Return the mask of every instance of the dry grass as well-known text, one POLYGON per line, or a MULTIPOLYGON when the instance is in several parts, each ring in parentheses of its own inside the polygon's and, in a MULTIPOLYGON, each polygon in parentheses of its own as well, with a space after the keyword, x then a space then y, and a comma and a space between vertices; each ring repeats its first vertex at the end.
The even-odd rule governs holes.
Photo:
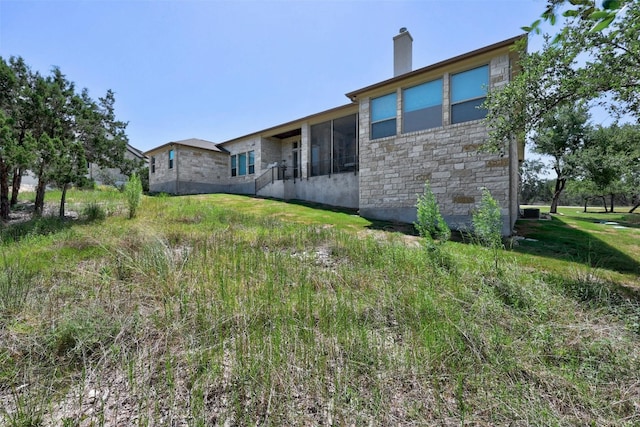
POLYGON ((496 271, 492 254, 483 248, 451 242, 442 247, 450 256, 446 269, 412 238, 393 233, 350 231, 350 224, 329 228, 313 221, 283 222, 275 211, 289 206, 267 200, 259 202, 274 213, 266 218, 239 210, 243 198, 233 198, 230 209, 219 200, 203 197, 145 199, 137 220, 112 215, 99 223, 80 223, 3 244, 7 262, 33 274, 16 279, 27 291, 22 305, 0 311, 0 408, 0 424, 7 425, 377 425, 636 425, 640 422, 640 314, 637 301, 629 299, 596 272, 567 271, 553 276, 519 267, 514 255, 504 254, 496 271), (38 263, 24 254, 37 254, 38 263))

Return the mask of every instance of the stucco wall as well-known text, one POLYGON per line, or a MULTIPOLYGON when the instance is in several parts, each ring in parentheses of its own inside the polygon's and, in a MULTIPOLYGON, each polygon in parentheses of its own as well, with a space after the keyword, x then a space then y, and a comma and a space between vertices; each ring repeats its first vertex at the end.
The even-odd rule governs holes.
POLYGON ((358 208, 358 186, 359 184, 358 175, 351 173, 336 174, 313 177, 308 179, 298 180, 275 181, 259 191, 258 195, 265 197, 271 197, 283 199, 297 199, 341 207, 354 208, 358 208))

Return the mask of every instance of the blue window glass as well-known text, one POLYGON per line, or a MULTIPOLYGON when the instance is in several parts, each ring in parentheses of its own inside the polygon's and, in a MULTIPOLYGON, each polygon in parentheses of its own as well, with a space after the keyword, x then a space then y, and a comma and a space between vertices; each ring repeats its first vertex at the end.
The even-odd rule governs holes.
POLYGON ((485 100, 489 83, 489 67, 486 65, 470 70, 452 75, 451 80, 451 122, 455 124, 472 120, 486 118, 487 110, 480 107, 485 100))
POLYGON ((246 153, 243 153, 238 155, 238 175, 243 176, 241 175, 246 175, 247 171, 247 157, 246 153))
POLYGON ((380 97, 371 100, 371 139, 382 138, 382 137, 391 136, 396 134, 396 121, 397 101, 396 92, 380 97))
POLYGON ((487 65, 470 70, 452 75, 451 80, 451 102, 456 103, 468 100, 482 97, 486 97, 489 76, 488 67, 487 65))
POLYGON ((174 151, 172 148, 170 151, 169 149, 168 157, 169 161, 168 159, 169 164, 168 165, 169 169, 171 169, 173 168, 174 160, 174 151))
POLYGON ((392 93, 378 98, 372 99, 371 104, 371 118, 372 122, 375 122, 392 118, 395 118, 397 105, 396 102, 396 93, 392 93))
POLYGON ((429 82, 403 90, 403 132, 409 132, 437 127, 442 126, 442 100, 443 86, 442 79, 429 82))

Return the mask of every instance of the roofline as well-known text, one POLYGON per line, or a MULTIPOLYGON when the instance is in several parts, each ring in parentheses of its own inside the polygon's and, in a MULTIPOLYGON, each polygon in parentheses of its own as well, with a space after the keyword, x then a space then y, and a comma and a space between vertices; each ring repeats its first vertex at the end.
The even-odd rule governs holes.
POLYGON ((127 143, 126 147, 129 152, 141 158, 146 158, 146 155, 140 150, 127 143))
POLYGON ((528 35, 526 33, 480 48, 439 62, 383 81, 368 86, 348 93, 345 95, 354 103, 359 95, 365 92, 371 91, 384 86, 401 81, 408 78, 430 71, 479 55, 495 50, 497 50, 514 44, 522 39, 526 39, 528 35))
MULTIPOLYGON (((358 104, 353 102, 343 105, 326 110, 316 113, 278 125, 251 133, 238 137, 222 142, 216 145, 221 146, 233 142, 244 139, 249 138, 247 137, 258 135, 275 131, 282 128, 290 127, 294 125, 299 122, 309 121, 316 117, 323 115, 332 113, 337 112, 341 110, 356 106, 358 104)), ((220 149, 224 149, 222 146, 220 149)))
POLYGON ((187 144, 184 144, 179 141, 171 141, 161 145, 148 150, 143 153, 145 156, 149 156, 153 152, 158 151, 166 147, 171 146, 179 146, 192 148, 215 152, 220 152, 223 154, 229 152, 223 148, 218 146, 219 144, 212 143, 213 147, 211 148, 199 147, 187 144))

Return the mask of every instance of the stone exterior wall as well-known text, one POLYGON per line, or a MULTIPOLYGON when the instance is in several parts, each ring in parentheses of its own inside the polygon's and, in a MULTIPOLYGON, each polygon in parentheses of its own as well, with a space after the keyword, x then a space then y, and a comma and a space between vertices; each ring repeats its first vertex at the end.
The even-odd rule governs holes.
POLYGON ((174 149, 174 167, 169 170, 169 147, 166 147, 163 151, 159 152, 150 153, 149 186, 150 192, 164 192, 174 194, 176 193, 175 183, 177 178, 175 164, 175 146, 174 149), (155 159, 155 172, 152 172, 153 163, 153 159, 155 159))
MULTIPOLYGON (((252 186, 256 178, 261 175, 264 154, 261 149, 263 140, 260 136, 254 136, 248 138, 235 141, 224 145, 224 147, 229 153, 227 157, 226 175, 225 173, 227 183, 232 186, 242 190, 237 192, 244 194, 248 194, 246 189, 250 183, 252 186), (246 153, 250 151, 254 151, 255 171, 253 174, 231 177, 230 156, 242 153, 246 153)), ((248 162, 247 164, 247 173, 248 171, 248 162)))
MULTIPOLYGON (((513 150, 506 150, 503 156, 490 154, 479 151, 481 144, 487 139, 488 131, 482 119, 451 125, 448 83, 450 74, 444 73, 443 126, 433 129, 401 134, 402 89, 397 87, 398 108, 396 136, 371 140, 369 136, 370 122, 370 98, 363 98, 360 103, 359 129, 360 145, 360 159, 359 206, 361 215, 372 218, 414 222, 416 217, 415 205, 418 195, 423 193, 424 183, 428 180, 437 198, 443 215, 452 228, 469 227, 472 212, 477 206, 481 196, 482 188, 487 188, 501 206, 504 221, 503 234, 509 234, 515 219, 513 206, 515 202, 511 182, 514 170, 517 174, 517 159, 513 158, 513 150)), ((510 75, 509 58, 507 54, 494 57, 489 64, 491 91, 508 82, 510 75)))
POLYGON ((260 163, 260 173, 259 171, 258 176, 262 173, 267 170, 268 166, 272 164, 280 161, 283 159, 282 154, 282 144, 280 140, 272 138, 261 138, 260 163))
POLYGON ((180 145, 173 145, 174 159, 173 168, 169 169, 169 148, 159 153, 154 153, 155 161, 155 173, 150 172, 150 192, 165 192, 173 194, 191 194, 223 191, 227 188, 228 180, 228 154, 219 152, 180 145))

